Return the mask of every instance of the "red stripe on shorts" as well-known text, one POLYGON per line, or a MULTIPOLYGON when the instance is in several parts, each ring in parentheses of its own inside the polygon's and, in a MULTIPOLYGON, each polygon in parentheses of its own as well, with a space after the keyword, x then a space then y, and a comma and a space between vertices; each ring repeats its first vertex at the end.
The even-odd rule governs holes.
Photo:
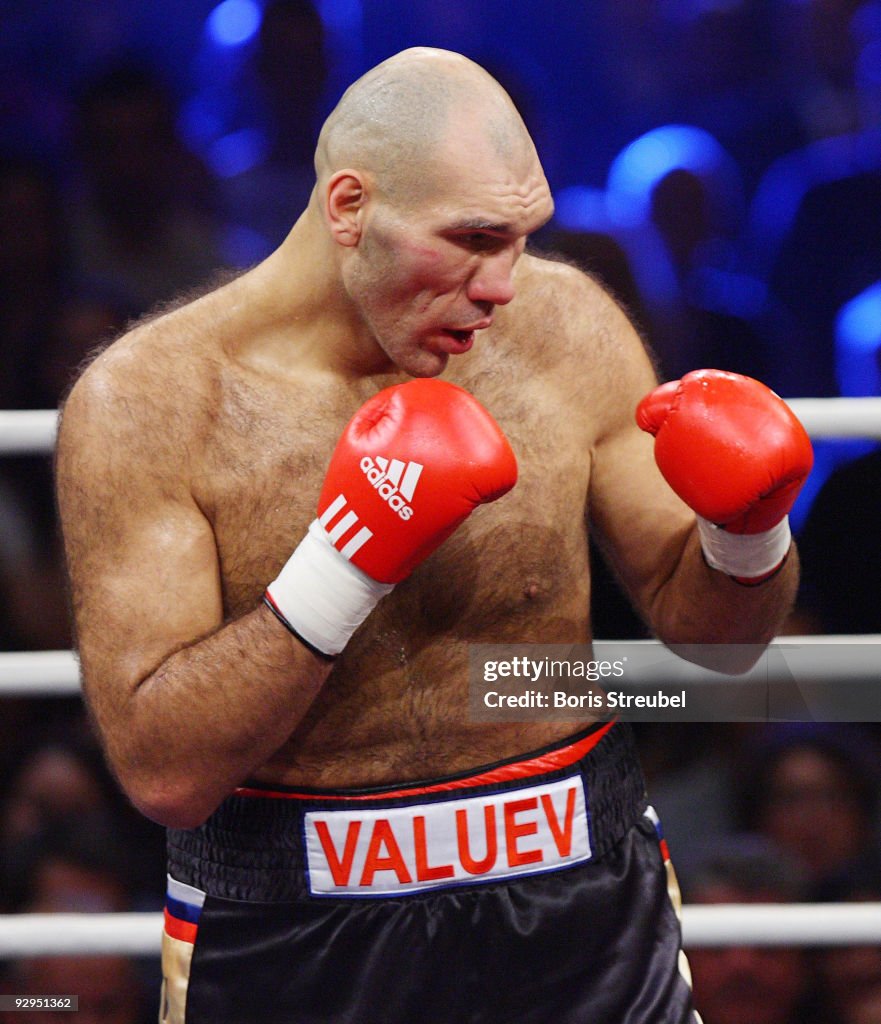
POLYGON ((198 929, 198 925, 194 923, 182 920, 171 915, 166 908, 164 911, 164 924, 165 932, 172 938, 181 940, 190 943, 195 943, 198 929))
POLYGON ((352 794, 317 791, 312 793, 274 790, 254 787, 240 787, 233 790, 233 795, 242 797, 296 799, 310 799, 355 801, 418 796, 426 794, 472 788, 483 785, 507 782, 536 776, 570 766, 580 760, 599 743, 614 724, 614 719, 587 736, 571 744, 525 760, 502 765, 471 776, 418 786, 360 794, 352 794))

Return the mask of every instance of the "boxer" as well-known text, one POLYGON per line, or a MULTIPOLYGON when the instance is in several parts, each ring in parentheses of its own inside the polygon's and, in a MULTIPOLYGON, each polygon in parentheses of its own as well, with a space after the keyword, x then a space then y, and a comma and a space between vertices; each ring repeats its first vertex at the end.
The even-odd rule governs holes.
POLYGON ((794 598, 798 561, 783 521, 810 463, 810 445, 779 399, 756 382, 712 372, 653 393, 657 381, 643 344, 624 313, 596 282, 572 267, 526 253, 526 239, 552 216, 552 200, 535 148, 509 97, 486 72, 460 55, 419 48, 385 60, 349 88, 321 130, 312 198, 279 250, 239 278, 136 326, 99 355, 77 381, 65 405, 58 443, 57 483, 85 693, 113 769, 136 806, 170 830, 163 1021, 543 1022, 694 1020, 676 913, 676 888, 626 725, 591 720, 478 723, 467 716, 468 646, 477 642, 587 643, 591 639, 588 531, 600 540, 636 608, 661 640, 672 644, 767 643, 794 598))

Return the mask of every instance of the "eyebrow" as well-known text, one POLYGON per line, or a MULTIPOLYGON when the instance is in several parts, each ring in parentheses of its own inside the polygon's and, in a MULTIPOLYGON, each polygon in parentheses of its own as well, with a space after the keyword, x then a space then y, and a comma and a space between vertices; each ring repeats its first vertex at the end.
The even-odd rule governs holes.
POLYGON ((451 226, 450 230, 455 231, 484 231, 491 232, 496 234, 509 235, 514 233, 511 225, 506 223, 494 223, 489 221, 484 218, 470 218, 456 223, 451 226))

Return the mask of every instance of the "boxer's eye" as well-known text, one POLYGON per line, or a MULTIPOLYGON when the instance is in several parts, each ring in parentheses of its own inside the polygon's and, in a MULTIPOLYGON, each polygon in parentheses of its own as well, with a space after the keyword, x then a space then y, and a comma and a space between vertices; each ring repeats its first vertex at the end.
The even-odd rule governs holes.
POLYGON ((459 243, 472 251, 481 252, 495 251, 504 247, 506 240, 498 236, 482 232, 472 232, 457 236, 459 243))

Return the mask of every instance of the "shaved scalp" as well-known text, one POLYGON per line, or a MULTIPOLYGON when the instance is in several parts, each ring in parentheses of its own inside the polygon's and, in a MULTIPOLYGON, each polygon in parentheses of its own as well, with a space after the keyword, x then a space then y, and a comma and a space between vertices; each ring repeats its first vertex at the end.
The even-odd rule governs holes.
POLYGON ((533 146, 527 130, 506 91, 483 68, 461 55, 449 51, 426 48, 413 48, 399 53, 373 68, 348 88, 322 128, 315 157, 317 179, 321 184, 337 171, 346 168, 369 171, 379 189, 390 199, 419 198, 430 186, 429 165, 440 144, 454 133, 457 116, 479 116, 484 134, 500 156, 508 157, 533 146))

